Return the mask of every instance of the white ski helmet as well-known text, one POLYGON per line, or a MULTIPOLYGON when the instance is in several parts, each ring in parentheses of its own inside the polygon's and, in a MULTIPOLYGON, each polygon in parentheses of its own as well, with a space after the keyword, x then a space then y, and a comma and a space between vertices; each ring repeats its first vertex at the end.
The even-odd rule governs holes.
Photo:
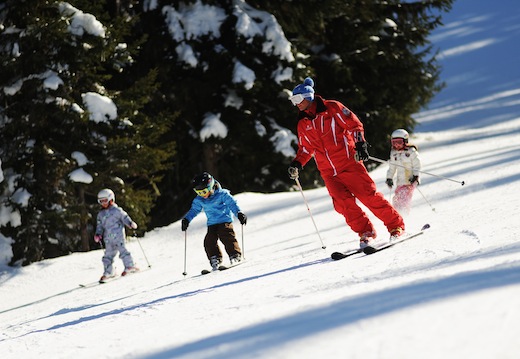
POLYGON ((408 144, 409 134, 406 130, 402 129, 398 129, 394 131, 393 131, 391 135, 391 139, 394 139, 399 138, 403 139, 405 144, 408 144))
POLYGON ((103 200, 108 200, 109 204, 112 200, 112 202, 115 202, 115 195, 113 191, 110 189, 106 188, 104 189, 103 189, 99 192, 97 197, 99 205, 101 202, 103 200))

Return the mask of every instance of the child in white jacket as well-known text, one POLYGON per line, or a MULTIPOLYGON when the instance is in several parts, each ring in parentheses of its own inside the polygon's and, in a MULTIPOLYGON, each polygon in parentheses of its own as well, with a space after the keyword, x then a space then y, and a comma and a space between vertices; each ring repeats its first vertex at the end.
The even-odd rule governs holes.
POLYGON ((409 135, 407 131, 403 129, 397 129, 392 133, 391 138, 392 148, 390 153, 389 168, 387 172, 386 184, 391 188, 395 185, 396 187, 392 201, 394 208, 402 215, 408 214, 410 210, 413 193, 416 186, 419 185, 419 172, 421 168, 421 164, 417 147, 408 143, 409 135))

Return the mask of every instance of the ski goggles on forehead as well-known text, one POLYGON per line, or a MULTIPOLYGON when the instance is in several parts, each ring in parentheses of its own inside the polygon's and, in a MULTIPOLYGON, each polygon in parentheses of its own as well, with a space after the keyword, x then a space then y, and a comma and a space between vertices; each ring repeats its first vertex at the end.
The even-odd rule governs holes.
POLYGON ((204 197, 210 192, 210 189, 206 188, 202 189, 194 189, 194 190, 197 194, 198 195, 204 197))
POLYGON ((301 103, 305 98, 302 94, 297 94, 289 97, 289 99, 292 103, 295 106, 301 103))

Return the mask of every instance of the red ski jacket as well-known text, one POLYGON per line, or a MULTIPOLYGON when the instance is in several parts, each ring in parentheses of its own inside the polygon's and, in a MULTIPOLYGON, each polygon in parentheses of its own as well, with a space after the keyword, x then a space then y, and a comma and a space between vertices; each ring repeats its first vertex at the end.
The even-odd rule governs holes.
POLYGON ((310 111, 299 111, 299 121, 297 126, 298 138, 298 151, 294 160, 299 162, 303 167, 314 156, 318 168, 322 176, 335 176, 343 170, 350 164, 355 163, 355 142, 364 141, 363 126, 358 117, 340 102, 332 100, 326 100, 315 94, 315 104, 311 105, 310 111))

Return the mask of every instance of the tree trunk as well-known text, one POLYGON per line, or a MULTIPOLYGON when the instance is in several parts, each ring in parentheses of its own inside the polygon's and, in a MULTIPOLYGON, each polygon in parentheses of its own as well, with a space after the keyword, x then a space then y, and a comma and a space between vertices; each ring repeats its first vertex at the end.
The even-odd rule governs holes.
POLYGON ((211 143, 204 143, 203 146, 204 160, 203 162, 205 167, 204 170, 210 173, 213 177, 218 178, 218 164, 220 156, 219 153, 220 153, 219 146, 215 144, 211 143))
POLYGON ((88 230, 88 212, 85 203, 85 191, 83 185, 78 185, 78 202, 81 213, 80 214, 80 224, 81 246, 81 250, 85 252, 90 250, 88 230))

